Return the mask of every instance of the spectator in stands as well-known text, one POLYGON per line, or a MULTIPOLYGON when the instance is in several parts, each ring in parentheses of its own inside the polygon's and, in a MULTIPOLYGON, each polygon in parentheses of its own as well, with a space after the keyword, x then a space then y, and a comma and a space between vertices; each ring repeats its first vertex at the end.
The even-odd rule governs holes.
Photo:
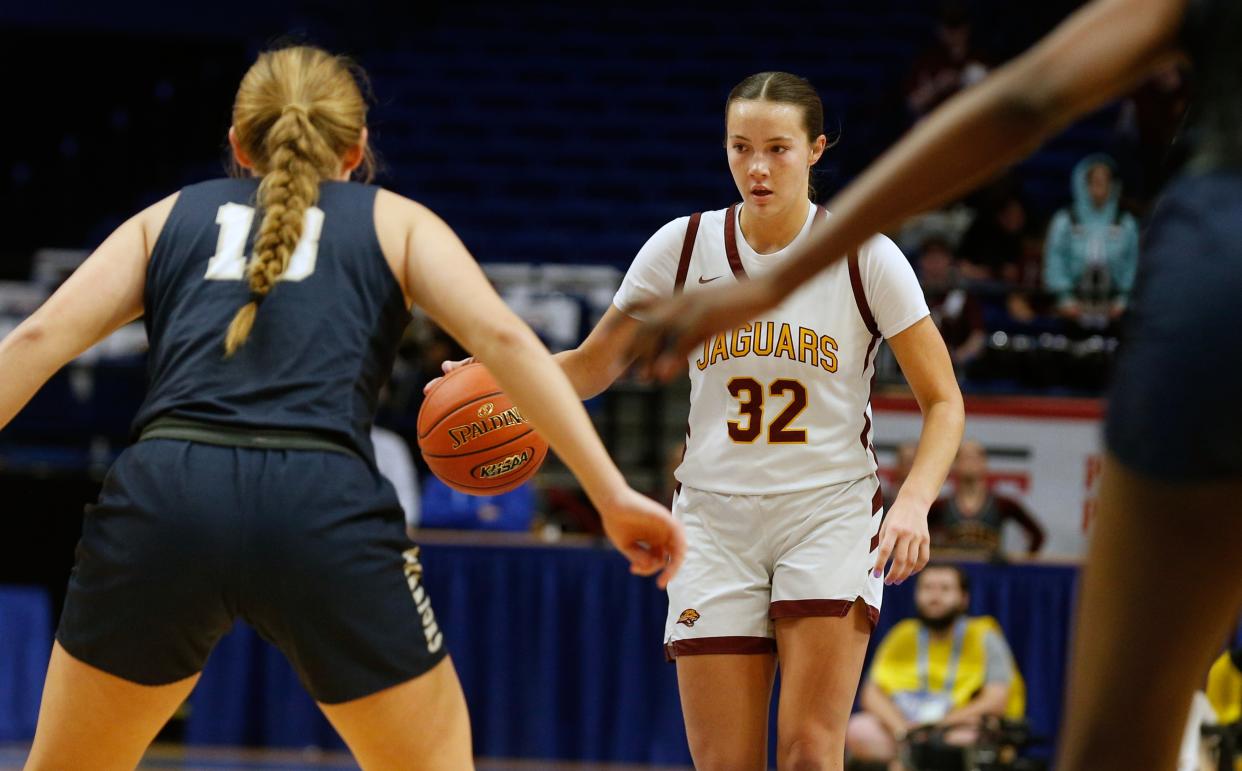
POLYGON ((1222 654, 1212 666, 1208 678, 1206 693, 1219 725, 1230 725, 1242 721, 1242 644, 1222 654))
POLYGON ((988 482, 988 461, 986 449, 978 440, 968 439, 961 443, 953 468, 955 487, 953 494, 934 503, 929 512, 928 521, 933 547, 970 551, 989 557, 1001 557, 1002 531, 1006 522, 1014 522, 1026 532, 1028 554, 1036 554, 1045 540, 1044 530, 1021 504, 1011 498, 993 492, 988 482))
POLYGON ((962 238, 958 251, 961 258, 960 272, 968 281, 981 283, 975 290, 986 308, 990 308, 998 319, 1007 319, 1017 326, 1033 323, 1041 310, 1038 300, 1042 292, 1042 234, 1032 229, 1027 206, 1016 178, 1006 176, 973 198, 977 212, 962 238))
POLYGON ((964 3, 954 0, 950 0, 942 4, 938 18, 935 43, 920 54, 913 64, 905 85, 907 107, 917 121, 941 103, 962 89, 984 78, 989 70, 987 57, 977 50, 973 42, 971 21, 964 3))
POLYGON ((493 496, 482 496, 470 495, 453 490, 434 476, 429 476, 424 485, 421 507, 421 527, 472 530, 514 531, 523 532, 531 530, 535 506, 535 497, 532 484, 528 482, 512 491, 493 496))
MULTIPOLYGON (((977 196, 977 214, 960 241, 959 252, 963 260, 962 271, 965 277, 975 281, 996 282, 1014 285, 1025 285, 1030 268, 1028 262, 1039 260, 1038 249, 1031 255, 1033 239, 1026 205, 1017 182, 1011 178, 999 182, 977 196)), ((1030 276, 1037 284, 1039 276, 1030 276)))
POLYGON ((854 760, 875 763, 891 763, 898 757, 900 745, 914 728, 939 726, 945 742, 966 747, 975 742, 981 720, 987 716, 1021 719, 1025 709, 1025 686, 999 625, 991 616, 968 617, 969 582, 964 572, 955 565, 932 563, 918 575, 915 592, 917 618, 900 621, 880 643, 863 686, 860 711, 850 718, 845 745, 854 760))
POLYGON ((1058 314, 1080 328, 1103 329, 1118 319, 1124 310, 1134 283, 1138 257, 1138 228, 1134 217, 1120 208, 1121 183, 1116 177, 1116 164, 1108 155, 1094 154, 1081 159, 1072 173, 1073 202, 1055 215, 1049 228, 1043 265, 1045 290, 1055 296, 1058 314))
POLYGON ((895 462, 890 479, 887 484, 883 485, 885 510, 889 510, 896 499, 898 492, 905 481, 912 468, 917 449, 917 441, 906 441, 897 446, 895 452, 895 462))
POLYGON ((960 375, 962 368, 978 356, 986 347, 986 330, 982 306, 974 295, 967 291, 958 269, 958 262, 947 240, 938 236, 931 236, 923 241, 919 254, 917 270, 933 320, 943 336, 954 364, 960 375))

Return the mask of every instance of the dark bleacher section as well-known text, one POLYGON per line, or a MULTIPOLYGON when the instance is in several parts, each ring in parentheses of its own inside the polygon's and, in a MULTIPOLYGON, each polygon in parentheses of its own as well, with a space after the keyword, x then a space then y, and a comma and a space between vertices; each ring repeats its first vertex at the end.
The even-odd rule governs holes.
MULTIPOLYGON (((845 0, 765 6, 733 2, 615 4, 462 2, 425 9, 383 2, 347 15, 335 4, 292 2, 281 12, 226 2, 219 14, 247 13, 250 24, 229 26, 199 10, 138 6, 132 19, 69 3, 54 23, 33 7, 0 12, 4 62, 17 72, 51 53, 82 75, 72 95, 47 71, 16 79, 14 100, 28 107, 31 141, 10 149, 0 172, 0 199, 30 233, 8 238, 0 253, 10 268, 37 246, 91 247, 135 209, 191 180, 220 173, 231 94, 254 53, 280 39, 307 39, 353 54, 371 73, 378 102, 373 113, 373 137, 388 167, 381 181, 440 210, 483 260, 626 264, 647 236, 667 220, 692 211, 723 206, 736 198, 722 154, 722 106, 729 87, 756 70, 783 69, 807 76, 823 94, 829 128, 842 142, 821 161, 815 184, 825 196, 838 190, 909 126, 900 88, 912 60, 933 38, 937 3, 922 0, 845 0)), ((1068 168, 1083 154, 1109 146, 1112 120, 1107 114, 1076 127, 1021 168, 1033 202, 1045 215, 1066 198, 1068 168)), ((1001 61, 1040 35, 1078 3, 1063 0, 1040 4, 975 3, 976 38, 1001 61)))
POLYGON ((912 12, 895 13, 878 26, 874 15, 821 9, 807 12, 809 24, 801 25, 791 11, 756 17, 754 6, 719 4, 710 11, 671 4, 656 11, 627 5, 595 10, 578 7, 472 7, 443 17, 408 49, 372 53, 365 59, 380 98, 375 136, 394 174, 394 186, 428 202, 456 227, 483 260, 627 263, 651 232, 670 219, 697 210, 722 207, 736 198, 724 159, 722 107, 729 88, 748 74, 765 69, 788 69, 807 76, 821 89, 831 123, 846 139, 826 160, 820 186, 839 187, 843 157, 866 140, 870 130, 854 119, 863 100, 898 81, 915 42, 926 35, 927 18, 912 12))
MULTIPOLYGON (((810 78, 824 97, 828 126, 842 141, 823 160, 815 182, 822 195, 833 193, 903 131, 908 123, 899 86, 911 61, 932 34, 934 4, 921 2, 880 2, 867 5, 827 3, 764 13, 752 4, 717 3, 710 10, 686 5, 585 7, 573 5, 471 5, 446 11, 400 46, 363 55, 379 99, 373 132, 396 189, 422 199, 445 216, 483 260, 627 264, 643 241, 665 221, 692 211, 724 206, 736 198, 723 155, 723 104, 729 88, 748 74, 765 69, 786 69, 810 78)), ((1110 120, 1104 116, 1074 129, 1022 169, 1036 205, 1050 210, 1067 197, 1067 171, 1082 154, 1100 148, 1110 134, 1110 120)))

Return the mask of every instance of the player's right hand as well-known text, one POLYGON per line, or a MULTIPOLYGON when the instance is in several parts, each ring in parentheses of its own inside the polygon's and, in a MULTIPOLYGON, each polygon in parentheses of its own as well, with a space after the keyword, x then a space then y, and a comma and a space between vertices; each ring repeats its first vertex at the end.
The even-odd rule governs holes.
POLYGON ((885 514, 879 533, 879 542, 873 572, 875 577, 884 579, 886 585, 900 584, 912 575, 922 570, 930 560, 930 540, 927 522, 927 506, 911 503, 899 495, 892 508, 885 514), (892 562, 887 574, 883 571, 891 556, 892 562))
MULTIPOLYGON (((475 361, 473 357, 468 357, 464 359, 456 361, 443 361, 440 367, 444 376, 459 368, 475 361)), ((424 395, 429 394, 444 378, 442 376, 430 380, 424 387, 424 395)))
POLYGON ((626 486, 619 495, 609 501, 597 503, 606 535, 630 562, 632 574, 648 576, 660 573, 657 583, 664 590, 680 568, 685 556, 686 541, 683 527, 666 508, 626 486))

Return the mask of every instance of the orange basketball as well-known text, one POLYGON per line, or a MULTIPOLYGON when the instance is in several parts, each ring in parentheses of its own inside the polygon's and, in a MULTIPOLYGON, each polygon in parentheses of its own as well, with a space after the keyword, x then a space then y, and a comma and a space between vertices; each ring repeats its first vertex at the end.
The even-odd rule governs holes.
POLYGON ((547 456, 548 443, 537 434, 482 364, 472 363, 450 372, 426 397, 418 415, 418 443, 423 456, 432 472, 451 488, 471 495, 494 495, 514 489, 533 476, 547 456))

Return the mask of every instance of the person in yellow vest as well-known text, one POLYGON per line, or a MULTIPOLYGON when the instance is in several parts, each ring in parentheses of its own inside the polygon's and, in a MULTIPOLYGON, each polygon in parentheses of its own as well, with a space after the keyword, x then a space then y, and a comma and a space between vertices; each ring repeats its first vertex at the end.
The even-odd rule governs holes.
POLYGON ((1233 648, 1222 653, 1211 666, 1204 691, 1195 693, 1186 734, 1183 739, 1178 769, 1206 769, 1229 768, 1242 771, 1242 644, 1235 644, 1233 648), (1200 743, 1201 731, 1206 736, 1209 725, 1217 738, 1200 743))
POLYGON ((1216 715, 1218 725, 1229 725, 1242 721, 1242 644, 1224 653, 1216 660, 1209 673, 1206 694, 1216 715))
POLYGON ((895 764, 908 731, 925 726, 941 726, 947 742, 967 746, 977 739, 979 722, 986 716, 1021 719, 1025 708, 1025 687, 998 623, 989 616, 970 617, 965 614, 969 603, 969 579, 959 567, 946 564, 929 564, 919 576, 915 591, 917 617, 898 623, 880 643, 863 687, 860 712, 852 716, 847 730, 846 749, 855 761, 895 764))

